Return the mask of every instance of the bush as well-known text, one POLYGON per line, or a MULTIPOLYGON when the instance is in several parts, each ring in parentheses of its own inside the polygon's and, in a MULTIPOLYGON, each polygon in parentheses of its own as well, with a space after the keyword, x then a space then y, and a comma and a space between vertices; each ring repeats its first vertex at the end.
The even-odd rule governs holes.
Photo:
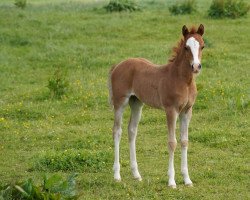
POLYGON ((65 181, 61 176, 57 175, 54 175, 48 178, 47 176, 44 177, 43 184, 39 186, 35 185, 32 179, 29 179, 23 182, 14 184, 7 185, 1 188, 0 189, 0 200, 34 200, 32 199, 39 200, 58 200, 67 199, 69 200, 78 199, 78 195, 76 189, 76 183, 75 179, 76 175, 72 173, 65 181))
POLYGON ((248 4, 241 0, 213 0, 213 1, 208 11, 208 15, 212 18, 222 18, 226 17, 229 18, 233 18, 233 19, 241 17, 247 15, 248 12, 250 8, 248 4))
POLYGON ((194 0, 186 0, 181 3, 178 3, 169 7, 169 11, 173 14, 175 15, 184 14, 190 14, 196 10, 196 1, 194 0))
POLYGON ((49 88, 52 99, 53 98, 61 99, 66 93, 68 89, 69 85, 69 83, 67 79, 66 78, 66 74, 64 73, 59 69, 58 68, 55 72, 53 77, 49 79, 47 87, 49 88))
POLYGON ((127 11, 131 11, 129 12, 140 10, 139 6, 133 1, 131 0, 110 0, 109 4, 103 8, 107 9, 106 10, 106 11, 111 12, 116 12, 127 11))
POLYGON ((27 1, 25 0, 15 0, 15 4, 14 2, 15 6, 18 6, 16 7, 20 8, 24 9, 26 7, 27 3, 27 1))

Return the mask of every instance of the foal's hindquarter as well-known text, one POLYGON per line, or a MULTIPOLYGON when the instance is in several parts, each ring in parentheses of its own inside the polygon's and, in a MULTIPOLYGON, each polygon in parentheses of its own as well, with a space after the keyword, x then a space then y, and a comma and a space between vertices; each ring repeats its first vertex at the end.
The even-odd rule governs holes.
MULTIPOLYGON (((174 159, 174 153, 177 144, 175 131, 177 118, 180 117, 181 162, 181 170, 185 185, 191 186, 192 182, 189 177, 187 161, 188 137, 188 128, 192 113, 192 107, 195 101, 197 91, 196 90, 194 75, 194 64, 188 60, 187 54, 182 45, 174 61, 162 66, 158 66, 142 58, 131 58, 120 63, 113 68, 110 73, 111 88, 110 89, 114 111, 115 118, 114 120, 113 135, 115 146, 114 177, 117 182, 121 180, 120 172, 119 151, 119 147, 122 131, 121 127, 122 123, 122 118, 123 110, 128 103, 131 109, 131 114, 128 129, 130 152, 130 162, 132 173, 135 179, 142 180, 141 176, 139 172, 136 157, 136 148, 135 144, 138 124, 141 116, 142 107, 144 103, 152 107, 163 109, 166 113, 167 118, 168 136, 169 164, 168 173, 169 177, 168 186, 175 188, 176 186, 175 180, 174 159)), ((191 56, 191 51, 189 53, 191 56)))

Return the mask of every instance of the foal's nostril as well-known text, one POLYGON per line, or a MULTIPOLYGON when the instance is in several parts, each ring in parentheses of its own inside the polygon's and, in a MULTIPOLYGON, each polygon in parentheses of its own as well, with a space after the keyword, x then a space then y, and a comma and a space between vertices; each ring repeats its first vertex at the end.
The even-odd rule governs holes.
POLYGON ((198 68, 201 69, 202 67, 201 63, 200 65, 199 63, 198 68))
POLYGON ((192 69, 193 71, 194 69, 194 64, 191 65, 192 69))

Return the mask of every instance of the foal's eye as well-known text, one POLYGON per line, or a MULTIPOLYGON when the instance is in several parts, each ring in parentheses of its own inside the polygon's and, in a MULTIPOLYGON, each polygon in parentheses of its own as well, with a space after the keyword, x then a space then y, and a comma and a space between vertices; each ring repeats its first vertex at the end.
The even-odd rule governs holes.
POLYGON ((188 50, 188 48, 189 47, 185 46, 185 50, 188 50))

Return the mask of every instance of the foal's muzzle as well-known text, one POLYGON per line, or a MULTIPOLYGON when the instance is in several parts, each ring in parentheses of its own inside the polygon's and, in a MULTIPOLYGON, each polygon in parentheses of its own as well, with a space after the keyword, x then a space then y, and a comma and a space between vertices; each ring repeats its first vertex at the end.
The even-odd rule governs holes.
POLYGON ((190 65, 192 66, 192 69, 193 73, 199 73, 202 67, 203 66, 199 63, 200 64, 194 64, 190 65))

